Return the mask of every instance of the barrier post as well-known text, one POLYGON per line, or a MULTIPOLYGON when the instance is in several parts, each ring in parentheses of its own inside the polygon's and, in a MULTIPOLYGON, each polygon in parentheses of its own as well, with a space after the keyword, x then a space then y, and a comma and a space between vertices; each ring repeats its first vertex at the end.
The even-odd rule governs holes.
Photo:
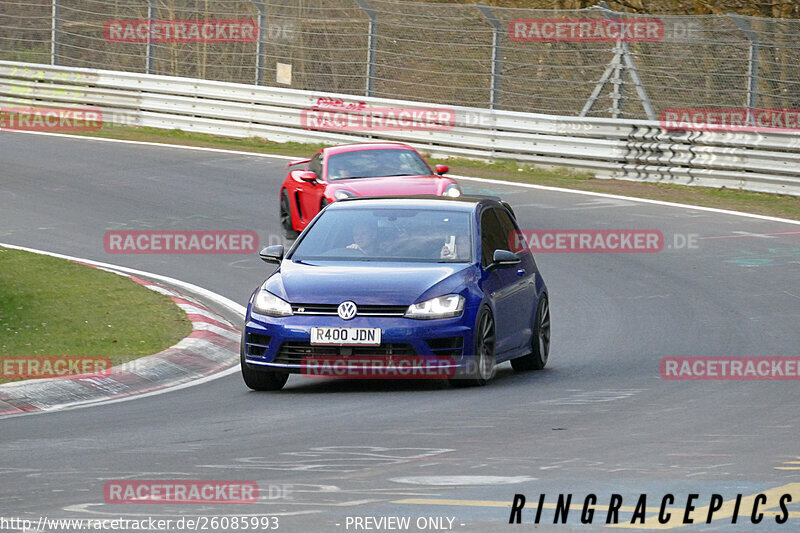
POLYGON ((376 41, 377 23, 377 16, 374 10, 369 6, 365 0, 356 0, 356 2, 369 19, 368 38, 367 70, 366 75, 366 80, 365 95, 369 97, 374 95, 375 66, 377 45, 376 41))

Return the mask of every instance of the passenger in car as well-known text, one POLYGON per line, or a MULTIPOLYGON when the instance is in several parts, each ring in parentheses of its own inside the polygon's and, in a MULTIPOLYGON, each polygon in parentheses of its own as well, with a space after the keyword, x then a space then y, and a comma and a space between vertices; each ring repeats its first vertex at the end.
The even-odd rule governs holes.
POLYGON ((471 249, 469 236, 464 235, 457 235, 452 246, 447 241, 442 248, 440 255, 440 259, 447 260, 463 260, 465 261, 470 259, 470 249, 471 249))

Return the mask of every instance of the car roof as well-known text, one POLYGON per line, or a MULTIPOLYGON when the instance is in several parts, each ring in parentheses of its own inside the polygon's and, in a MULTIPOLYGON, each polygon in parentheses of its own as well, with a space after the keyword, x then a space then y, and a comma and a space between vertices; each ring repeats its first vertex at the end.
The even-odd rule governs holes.
POLYGON ((472 211, 480 204, 490 204, 498 206, 502 204, 491 198, 457 197, 447 197, 427 195, 409 195, 407 196, 375 197, 353 197, 337 201, 329 205, 327 209, 336 208, 355 207, 368 209, 376 207, 399 208, 418 207, 433 208, 457 211, 472 211))
POLYGON ((328 147, 322 150, 328 156, 340 153, 368 150, 383 149, 398 149, 413 150, 413 148, 407 144, 399 143, 384 142, 382 143, 357 143, 328 147))

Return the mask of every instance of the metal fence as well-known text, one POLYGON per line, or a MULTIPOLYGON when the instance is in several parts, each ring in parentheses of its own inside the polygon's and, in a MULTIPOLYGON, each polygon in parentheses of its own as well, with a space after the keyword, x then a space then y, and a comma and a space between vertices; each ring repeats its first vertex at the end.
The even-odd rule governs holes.
POLYGON ((146 73, 476 107, 571 116, 655 119, 663 109, 686 107, 800 108, 800 20, 731 16, 643 16, 613 12, 601 7, 566 12, 488 7, 478 4, 415 3, 383 0, 0 0, 0 60, 146 73), (206 20, 251 19, 257 27, 255 38, 238 42, 169 42, 150 37, 147 42, 112 42, 107 31, 109 20, 177 21, 206 20), (513 28, 520 21, 620 19, 656 20, 662 29, 655 40, 598 41, 594 40, 519 39, 513 28))
MULTIPOLYGON (((754 132, 668 131, 655 121, 583 117, 569 117, 413 102, 361 96, 356 103, 348 95, 274 87, 263 87, 186 78, 0 61, 0 101, 15 102, 5 113, 9 122, 16 112, 28 117, 11 122, 9 127, 44 128, 45 122, 36 123, 35 116, 62 116, 59 110, 93 111, 103 119, 95 121, 97 127, 111 123, 189 131, 236 137, 258 137, 279 142, 345 143, 382 140, 407 142, 434 156, 516 160, 533 164, 562 165, 586 170, 603 177, 666 183, 732 188, 796 195, 800 194, 800 134, 786 131, 754 132), (393 109, 424 111, 413 118, 406 114, 406 124, 387 128, 386 111, 393 109), (328 123, 324 115, 337 117, 328 123)), ((46 124, 62 125, 59 119, 46 124)))

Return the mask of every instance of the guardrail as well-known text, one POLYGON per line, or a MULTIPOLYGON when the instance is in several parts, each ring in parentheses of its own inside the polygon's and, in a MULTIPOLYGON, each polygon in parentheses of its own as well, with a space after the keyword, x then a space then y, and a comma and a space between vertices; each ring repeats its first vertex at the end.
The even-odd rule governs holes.
POLYGON ((656 121, 566 117, 431 104, 427 103, 323 93, 175 77, 0 61, 0 104, 3 108, 24 106, 43 107, 89 106, 103 111, 103 122, 171 129, 239 137, 258 137, 280 142, 340 143, 382 140, 406 142, 435 156, 514 160, 541 165, 562 165, 593 172, 597 177, 718 187, 800 195, 800 132, 717 132, 701 131, 669 132, 656 121), (402 110, 407 112, 401 124, 379 120, 402 110), (371 122, 369 127, 359 128, 366 121, 371 122))

